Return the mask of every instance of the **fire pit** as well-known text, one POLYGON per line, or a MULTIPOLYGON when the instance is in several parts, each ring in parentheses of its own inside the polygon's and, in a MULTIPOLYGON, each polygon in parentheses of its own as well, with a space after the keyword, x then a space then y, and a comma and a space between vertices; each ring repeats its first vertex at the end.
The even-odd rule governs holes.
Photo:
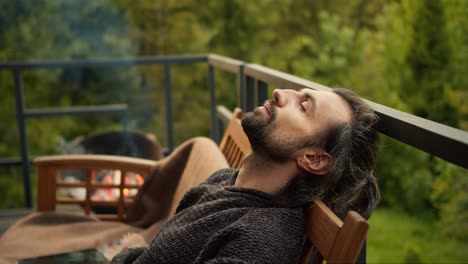
MULTIPOLYGON (((63 153, 68 154, 100 154, 126 156, 157 160, 163 158, 161 148, 155 135, 142 133, 137 131, 108 131, 85 136, 80 136, 67 145, 63 153)), ((81 183, 85 181, 86 173, 91 173, 91 182, 94 184, 119 185, 122 178, 121 171, 105 170, 93 170, 89 171, 77 170, 64 170, 59 175, 58 181, 69 183, 81 183)), ((92 201, 115 201, 119 199, 120 192, 118 188, 107 188, 95 188, 90 195, 92 201)), ((58 189, 57 195, 66 198, 82 200, 86 197, 86 192, 84 188, 67 188, 62 190, 58 189)), ((141 186, 144 182, 144 178, 138 174, 126 171, 125 184, 141 186)), ((115 213, 115 208, 110 206, 94 206, 90 209, 98 214, 106 214, 115 213)), ((124 199, 130 200, 137 194, 137 189, 123 189, 124 199)))

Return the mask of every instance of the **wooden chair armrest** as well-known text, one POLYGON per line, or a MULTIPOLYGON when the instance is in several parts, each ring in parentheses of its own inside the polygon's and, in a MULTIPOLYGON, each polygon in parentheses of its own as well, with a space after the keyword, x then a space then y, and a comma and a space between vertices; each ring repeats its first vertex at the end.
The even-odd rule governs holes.
MULTIPOLYGON (((92 204, 111 206, 117 206, 118 213, 116 219, 119 220, 124 220, 124 215, 125 207, 129 204, 124 200, 123 190, 128 187, 125 183, 123 177, 118 185, 93 184, 91 180, 91 173, 87 174, 85 183, 57 184, 57 174, 60 170, 71 169, 83 169, 89 171, 97 169, 119 170, 124 178, 127 172, 134 172, 143 175, 149 175, 157 163, 157 161, 143 159, 118 156, 104 155, 57 155, 55 156, 46 156, 37 158, 32 162, 38 167, 38 198, 37 211, 55 211, 57 202, 61 203, 78 204, 84 206, 86 214, 90 214, 92 204), (99 202, 91 201, 91 190, 98 185, 107 188, 120 188, 119 200, 111 202, 99 202), (86 195, 85 200, 56 201, 56 191, 57 187, 80 187, 86 189, 86 195)), ((131 187, 137 188, 135 185, 131 187)))
POLYGON ((34 159, 33 162, 38 168, 48 168, 46 167, 65 169, 114 169, 130 171, 141 173, 148 173, 157 163, 157 161, 144 159, 109 155, 56 155, 52 156, 45 156, 34 159))

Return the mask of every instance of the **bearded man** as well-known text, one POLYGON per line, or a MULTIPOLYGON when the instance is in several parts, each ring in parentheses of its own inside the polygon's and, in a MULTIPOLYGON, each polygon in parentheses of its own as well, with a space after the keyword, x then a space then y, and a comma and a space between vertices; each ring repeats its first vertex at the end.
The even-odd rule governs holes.
POLYGON ((304 208, 311 200, 320 199, 338 215, 343 215, 350 210, 355 210, 368 219, 380 196, 373 170, 376 160, 378 134, 375 128, 377 118, 372 109, 358 96, 346 89, 335 89, 331 92, 306 89, 299 90, 273 90, 273 98, 243 117, 242 126, 254 150, 246 157, 240 170, 223 169, 215 173, 203 183, 187 192, 181 201, 173 218, 166 222, 148 247, 125 250, 113 259, 112 263, 297 263, 304 240, 304 208))

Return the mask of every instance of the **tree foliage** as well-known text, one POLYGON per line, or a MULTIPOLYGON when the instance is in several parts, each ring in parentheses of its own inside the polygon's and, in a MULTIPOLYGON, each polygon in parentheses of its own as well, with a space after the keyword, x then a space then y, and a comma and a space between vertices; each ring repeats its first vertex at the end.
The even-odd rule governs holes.
POLYGON ((409 2, 412 11, 411 28, 410 34, 412 34, 408 51, 407 50, 406 60, 410 73, 403 87, 407 94, 405 101, 410 104, 413 111, 416 115, 453 126, 457 126, 458 120, 457 113, 454 108, 446 98, 447 94, 445 90, 450 89, 449 74, 447 70, 450 66, 451 54, 450 44, 447 40, 446 27, 444 12, 442 4, 440 0, 422 0, 409 2))

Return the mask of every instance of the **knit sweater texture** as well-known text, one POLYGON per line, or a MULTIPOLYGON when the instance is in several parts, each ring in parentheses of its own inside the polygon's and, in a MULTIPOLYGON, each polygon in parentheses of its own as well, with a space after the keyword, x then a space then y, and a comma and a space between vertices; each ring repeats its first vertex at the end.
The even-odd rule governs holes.
POLYGON ((302 208, 289 208, 276 201, 275 197, 257 190, 242 188, 234 186, 238 171, 233 169, 223 169, 215 173, 203 183, 187 192, 181 201, 173 218, 166 222, 147 248, 140 248, 128 249, 115 256, 111 263, 297 263, 302 250, 304 239, 304 213, 302 208))

